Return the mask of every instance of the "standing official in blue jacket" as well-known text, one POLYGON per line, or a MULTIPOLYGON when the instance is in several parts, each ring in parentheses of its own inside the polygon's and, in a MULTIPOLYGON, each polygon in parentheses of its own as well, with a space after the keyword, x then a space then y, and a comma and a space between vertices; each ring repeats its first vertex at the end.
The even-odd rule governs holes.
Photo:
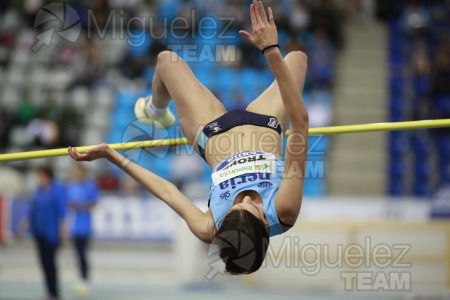
POLYGON ((29 225, 35 241, 39 260, 45 280, 49 300, 54 300, 59 299, 60 295, 58 285, 58 276, 56 258, 61 239, 64 238, 65 232, 64 223, 67 203, 66 190, 61 184, 54 179, 53 170, 49 167, 38 167, 36 172, 38 183, 38 187, 32 198, 29 220, 29 225))
POLYGON ((92 211, 96 204, 98 199, 98 190, 94 181, 86 178, 86 171, 83 165, 77 164, 74 170, 73 180, 68 185, 68 198, 70 210, 70 229, 74 247, 77 257, 81 282, 75 287, 75 291, 81 296, 85 296, 90 293, 89 276, 89 264, 87 256, 87 253, 91 237, 93 233, 92 224, 92 211))

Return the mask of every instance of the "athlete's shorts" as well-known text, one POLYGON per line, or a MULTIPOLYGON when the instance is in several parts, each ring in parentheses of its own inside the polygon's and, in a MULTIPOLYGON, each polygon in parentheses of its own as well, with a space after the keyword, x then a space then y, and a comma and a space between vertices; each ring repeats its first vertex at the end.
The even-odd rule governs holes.
POLYGON ((233 110, 226 113, 217 119, 211 122, 205 126, 200 134, 197 142, 200 154, 205 161, 205 151, 206 145, 210 138, 242 125, 252 125, 272 129, 281 135, 282 131, 282 127, 276 117, 254 113, 244 110, 233 110))

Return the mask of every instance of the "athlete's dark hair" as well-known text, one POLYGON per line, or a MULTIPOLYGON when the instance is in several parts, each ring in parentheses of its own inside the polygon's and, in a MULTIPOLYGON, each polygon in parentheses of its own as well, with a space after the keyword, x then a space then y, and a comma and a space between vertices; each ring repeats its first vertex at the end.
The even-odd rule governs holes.
POLYGON ((250 274, 259 270, 265 258, 266 252, 269 245, 269 235, 263 222, 248 211, 244 209, 236 209, 227 214, 223 221, 221 226, 214 236, 213 241, 219 248, 219 255, 226 266, 225 269, 226 272, 233 275, 250 274))

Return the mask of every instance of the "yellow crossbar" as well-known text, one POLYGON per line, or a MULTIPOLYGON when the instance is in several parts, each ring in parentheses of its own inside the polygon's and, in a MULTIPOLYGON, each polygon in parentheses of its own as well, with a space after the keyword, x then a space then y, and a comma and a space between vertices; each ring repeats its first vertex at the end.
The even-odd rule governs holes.
MULTIPOLYGON (((386 131, 413 130, 450 127, 450 119, 442 119, 438 120, 429 120, 405 122, 393 122, 353 125, 337 126, 314 128, 309 128, 309 135, 328 135, 352 133, 377 132, 386 131)), ((175 139, 155 140, 133 142, 112 144, 109 146, 118 151, 122 151, 143 148, 149 148, 168 147, 185 145, 189 144, 186 138, 175 139)), ((25 152, 4 154, 0 154, 0 162, 7 162, 32 159, 62 156, 68 155, 67 148, 62 148, 60 149, 55 149, 25 152)), ((81 153, 83 153, 93 146, 81 146, 76 149, 81 153)), ((285 135, 289 135, 288 131, 285 135)))

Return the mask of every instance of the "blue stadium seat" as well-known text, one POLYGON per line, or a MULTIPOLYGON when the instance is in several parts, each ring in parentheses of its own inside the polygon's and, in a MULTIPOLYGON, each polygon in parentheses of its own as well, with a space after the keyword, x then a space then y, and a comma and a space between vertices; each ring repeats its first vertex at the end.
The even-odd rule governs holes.
POLYGON ((392 156, 392 154, 390 158, 389 169, 389 182, 388 191, 389 195, 394 196, 403 196, 406 194, 405 177, 406 169, 406 165, 403 160, 403 156, 392 156))
POLYGON ((145 80, 147 84, 151 85, 153 78, 155 70, 155 68, 153 67, 148 67, 144 72, 144 80, 145 80))
POLYGON ((116 93, 116 109, 119 110, 128 110, 133 109, 136 98, 136 94, 133 91, 124 89, 119 89, 116 93))
POLYGON ((139 161, 139 165, 164 178, 170 180, 170 166, 169 162, 173 160, 173 154, 170 153, 169 149, 165 148, 161 148, 157 150, 153 149, 151 150, 145 150, 140 153, 139 161), (156 151, 158 152, 151 152, 156 151))
POLYGON ((308 48, 310 48, 313 42, 313 38, 312 34, 306 31, 302 31, 302 32, 298 34, 297 38, 300 43, 304 45, 308 48))
POLYGON ((168 0, 164 1, 159 1, 159 16, 170 19, 176 17, 177 11, 181 4, 179 0, 168 0))
POLYGON ((118 110, 120 109, 113 111, 112 118, 112 122, 114 127, 118 127, 122 128, 132 122, 136 120, 136 118, 134 114, 134 110, 131 109, 127 110, 118 110))
POLYGON ((405 86, 405 82, 403 78, 399 76, 391 76, 391 77, 389 81, 390 91, 393 93, 401 93, 403 90, 405 86))
POLYGON ((440 181, 442 184, 450 182, 450 135, 447 133, 441 135, 437 137, 438 164, 440 181))
POLYGON ((450 96, 444 95, 439 95, 434 98, 436 108, 443 117, 446 118, 450 117, 450 96))
POLYGON ((403 178, 407 171, 406 169, 407 167, 406 163, 404 161, 403 157, 395 156, 391 156, 390 161, 389 168, 389 172, 391 179, 392 180, 396 180, 396 178, 403 178))
POLYGON ((131 30, 129 35, 127 44, 128 46, 128 51, 132 56, 139 57, 147 55, 149 53, 152 42, 151 36, 145 28, 141 28, 143 29, 135 29, 131 30))
POLYGON ((308 151, 309 155, 316 156, 325 156, 325 155, 329 148, 329 138, 324 136, 310 136, 308 139, 308 151))
POLYGON ((405 112, 407 108, 407 105, 404 100, 402 96, 391 96, 390 103, 390 121, 396 122, 404 120, 405 112))
POLYGON ((120 130, 113 130, 108 134, 107 141, 109 143, 120 143, 122 139, 122 131, 120 130))
POLYGON ((416 92, 416 96, 426 96, 430 94, 432 87, 432 82, 430 77, 422 76, 416 76, 414 79, 413 83, 415 94, 416 92))
POLYGON ((424 133, 421 132, 414 135, 411 139, 411 143, 414 153, 419 159, 429 155, 432 150, 432 144, 429 138, 428 134, 424 133))
POLYGON ((398 160, 397 159, 398 157, 402 157, 406 152, 408 148, 408 140, 407 142, 408 137, 407 133, 399 131, 397 131, 389 133, 389 150, 391 154, 392 159, 398 160))
POLYGON ((439 153, 443 155, 448 154, 450 153, 450 136, 447 132, 447 134, 442 134, 438 135, 437 140, 437 149, 439 153))
POLYGON ((285 46, 289 43, 290 39, 289 33, 283 30, 279 30, 278 33, 278 41, 280 45, 284 47, 285 46))
POLYGON ((447 155, 447 157, 441 157, 439 161, 439 168, 438 172, 439 176, 439 183, 442 185, 446 184, 450 184, 450 160, 447 155))
POLYGON ((246 41, 244 37, 243 37, 239 34, 239 30, 235 29, 230 29, 223 33, 221 40, 221 43, 228 45, 235 45, 237 46, 242 45, 247 42, 246 41))
POLYGON ((228 89, 232 89, 235 83, 236 75, 237 77, 237 72, 230 68, 223 68, 218 70, 216 75, 215 78, 218 82, 218 87, 221 88, 228 89))
POLYGON ((305 180, 303 192, 305 196, 312 197, 318 197, 323 196, 326 194, 325 181, 324 179, 316 178, 312 179, 310 178, 306 178, 305 180))
POLYGON ((429 182, 425 179, 427 178, 417 178, 414 182, 413 186, 414 194, 417 197, 427 197, 431 195, 431 190, 429 182))
POLYGON ((389 196, 396 197, 400 197, 405 195, 406 193, 405 185, 402 183, 397 182, 389 181, 388 192, 389 196))
POLYGON ((257 70, 250 68, 244 68, 240 73, 239 79, 239 83, 242 88, 244 93, 249 94, 256 96, 255 91, 256 87, 255 78, 258 78, 259 75, 257 70))

